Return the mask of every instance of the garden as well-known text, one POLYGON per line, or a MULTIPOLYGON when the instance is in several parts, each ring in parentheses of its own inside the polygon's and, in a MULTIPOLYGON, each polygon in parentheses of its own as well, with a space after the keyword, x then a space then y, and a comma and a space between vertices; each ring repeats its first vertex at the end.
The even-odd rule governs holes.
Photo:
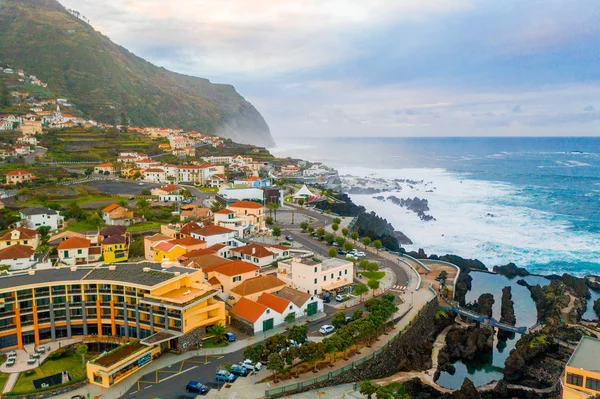
POLYGON ((244 350, 244 357, 253 361, 267 362, 267 369, 274 373, 265 380, 281 381, 296 378, 303 374, 311 371, 315 373, 327 367, 335 367, 335 362, 342 359, 346 360, 356 354, 360 354, 361 349, 370 346, 384 333, 393 327, 389 321, 397 310, 393 295, 386 295, 379 299, 371 299, 365 303, 366 312, 355 313, 350 321, 346 323, 344 316, 335 315, 333 320, 338 326, 335 333, 325 338, 320 342, 306 342, 307 334, 307 329, 306 325, 290 327, 287 337, 281 333, 268 338, 264 342, 249 347, 244 350), (299 346, 290 346, 288 339, 304 345, 299 346))

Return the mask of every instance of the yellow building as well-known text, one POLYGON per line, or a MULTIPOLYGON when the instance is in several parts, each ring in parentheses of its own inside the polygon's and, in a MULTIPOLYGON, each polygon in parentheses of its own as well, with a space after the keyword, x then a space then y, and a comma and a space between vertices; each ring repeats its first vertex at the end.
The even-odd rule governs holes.
POLYGON ((108 264, 111 263, 123 262, 128 260, 129 238, 129 232, 125 235, 114 235, 102 240, 102 250, 104 262, 108 264))
POLYGON ((154 247, 154 261, 157 262, 170 261, 172 262, 176 260, 181 256, 188 252, 186 248, 180 245, 174 244, 171 242, 162 242, 154 247))
POLYGON ((237 260, 238 261, 229 262, 203 268, 202 271, 204 272, 205 278, 209 283, 220 288, 225 293, 230 293, 233 288, 241 284, 247 280, 258 276, 259 267, 243 261, 237 260))
POLYGON ((573 399, 594 398, 600 394, 600 356, 600 340, 594 338, 583 336, 577 347, 566 365, 561 389, 563 399, 573 399))
POLYGON ((77 337, 86 337, 93 340, 135 340, 151 349, 139 348, 120 357, 112 357, 113 361, 88 362, 88 374, 90 382, 107 387, 111 386, 151 361, 157 350, 171 349, 182 352, 197 344, 205 336, 206 327, 217 324, 224 325, 226 320, 225 304, 216 298, 220 290, 205 283, 201 270, 178 267, 164 268, 157 264, 145 262, 132 264, 125 263, 103 266, 59 267, 10 273, 0 280, 0 308, 2 327, 0 331, 0 347, 5 350, 31 344, 39 345, 48 342, 77 337), (149 357, 140 361, 140 357, 148 353, 149 357))

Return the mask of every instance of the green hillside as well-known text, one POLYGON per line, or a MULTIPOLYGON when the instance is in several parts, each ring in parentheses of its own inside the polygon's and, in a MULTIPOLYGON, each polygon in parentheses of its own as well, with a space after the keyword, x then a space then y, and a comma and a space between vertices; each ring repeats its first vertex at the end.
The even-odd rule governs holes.
POLYGON ((268 126, 258 111, 229 85, 214 84, 205 79, 178 74, 153 65, 114 43, 86 23, 71 15, 56 0, 0 0, 0 63, 16 68, 21 68, 47 82, 50 90, 74 102, 86 115, 99 121, 113 123, 120 120, 123 113, 127 114, 135 126, 167 126, 218 134, 238 141, 264 145, 273 144, 268 126))

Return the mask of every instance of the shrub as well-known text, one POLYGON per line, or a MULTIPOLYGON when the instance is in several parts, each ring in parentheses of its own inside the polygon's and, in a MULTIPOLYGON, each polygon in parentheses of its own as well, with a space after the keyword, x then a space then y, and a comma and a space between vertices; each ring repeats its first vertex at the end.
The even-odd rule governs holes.
POLYGON ((62 358, 69 354, 69 347, 63 347, 53 352, 48 355, 48 360, 57 360, 62 358))

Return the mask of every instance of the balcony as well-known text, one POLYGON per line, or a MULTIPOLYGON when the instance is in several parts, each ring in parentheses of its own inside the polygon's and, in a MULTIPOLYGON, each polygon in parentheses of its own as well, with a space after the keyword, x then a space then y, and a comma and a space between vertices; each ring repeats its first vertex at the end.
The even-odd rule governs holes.
POLYGON ((15 316, 15 312, 13 311, 6 311, 4 312, 0 312, 0 318, 13 317, 15 316))
POLYGON ((66 290, 53 290, 52 292, 52 296, 66 295, 64 294, 66 294, 66 290))

